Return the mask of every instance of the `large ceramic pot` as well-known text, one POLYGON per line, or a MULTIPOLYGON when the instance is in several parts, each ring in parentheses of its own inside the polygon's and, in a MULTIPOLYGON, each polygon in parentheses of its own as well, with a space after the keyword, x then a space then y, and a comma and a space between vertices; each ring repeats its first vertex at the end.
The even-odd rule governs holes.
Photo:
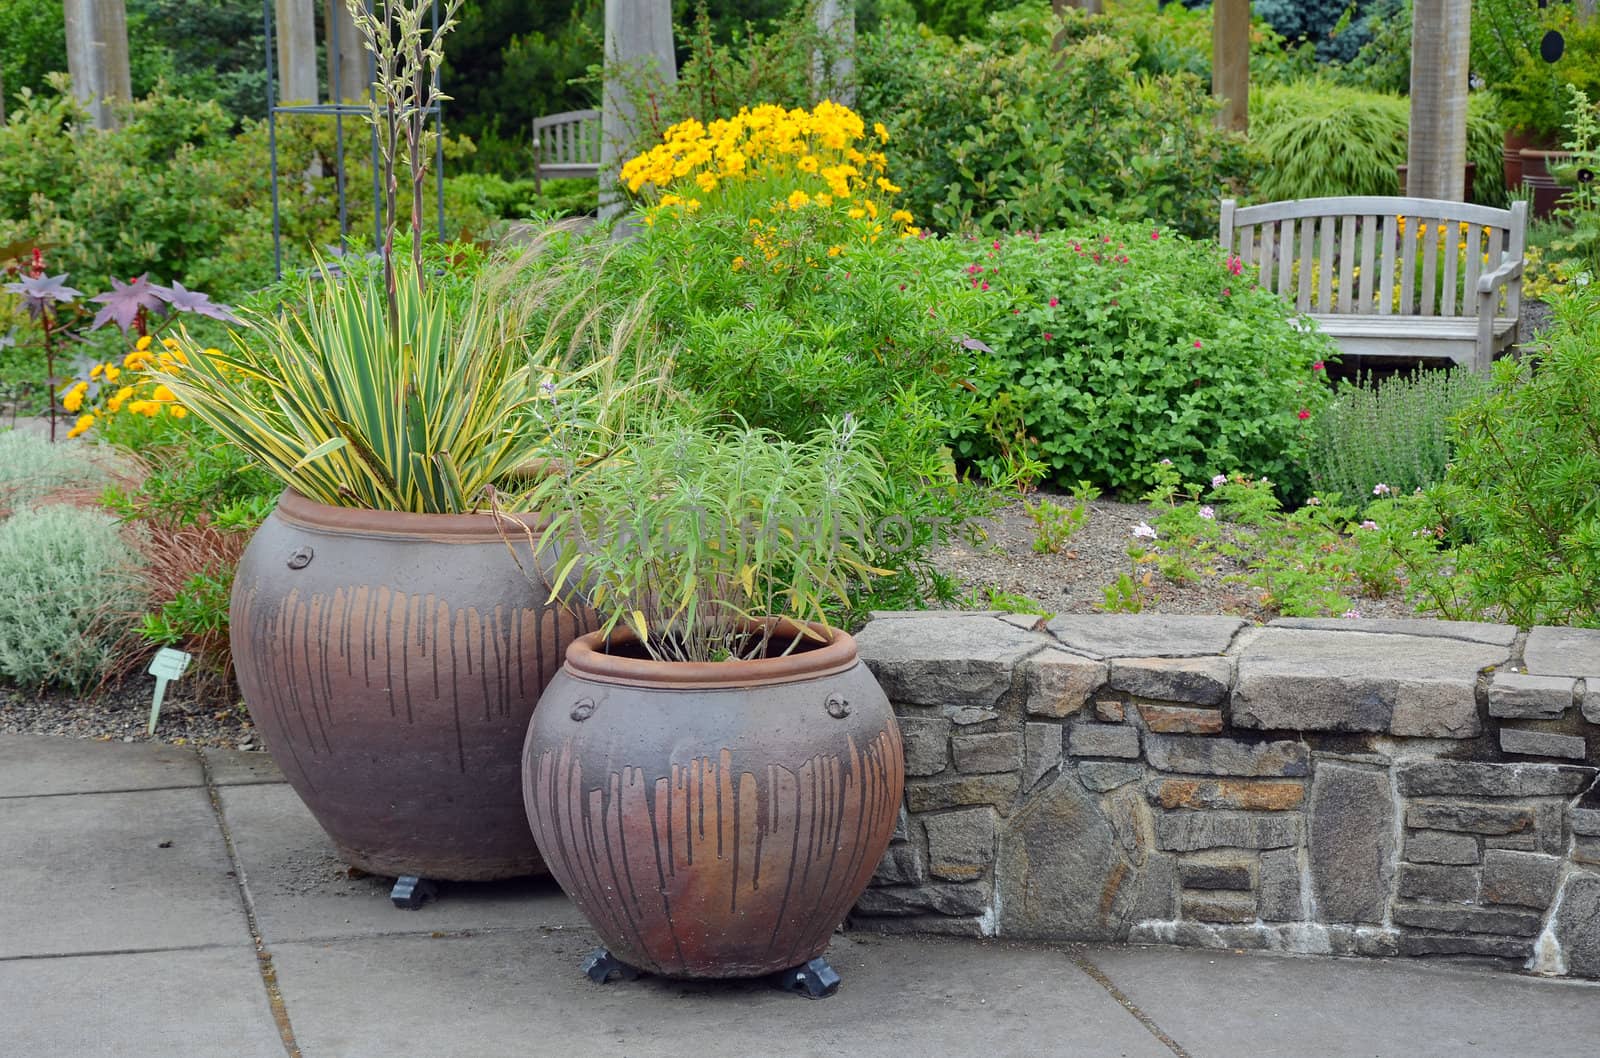
MULTIPOLYGON (((534 706, 574 638, 593 627, 591 614, 556 605, 521 574, 493 514, 424 515, 329 507, 287 491, 248 547, 235 574, 229 643, 248 710, 275 762, 350 864, 379 875, 479 881, 542 871, 520 801, 520 750, 534 706)), ((531 549, 521 533, 520 558, 532 569, 531 549)))
POLYGON ((628 653, 630 636, 613 635, 613 653, 603 653, 598 633, 577 640, 535 712, 525 748, 523 782, 529 820, 548 867, 618 960, 649 972, 682 977, 743 977, 788 970, 819 956, 872 875, 892 836, 901 803, 904 769, 900 734, 885 694, 859 660, 851 636, 836 631, 830 643, 782 657, 706 664, 654 662, 628 653))
POLYGON ((1507 128, 1503 141, 1503 156, 1505 185, 1508 192, 1515 192, 1523 186, 1524 172, 1521 153, 1524 149, 1547 150, 1560 148, 1559 137, 1551 133, 1517 128, 1507 128))

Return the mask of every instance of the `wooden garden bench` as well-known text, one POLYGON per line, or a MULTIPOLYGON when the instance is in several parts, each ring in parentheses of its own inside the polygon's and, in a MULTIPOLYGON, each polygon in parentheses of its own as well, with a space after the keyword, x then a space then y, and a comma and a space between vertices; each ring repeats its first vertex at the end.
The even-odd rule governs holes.
POLYGON ((597 178, 601 157, 601 115, 597 109, 586 109, 539 117, 533 120, 532 141, 536 190, 542 192, 543 179, 576 178, 597 178))
POLYGON ((1457 202, 1400 197, 1329 197, 1239 207, 1231 198, 1221 202, 1220 243, 1229 256, 1236 255, 1245 267, 1260 266, 1260 284, 1287 299, 1348 355, 1412 358, 1446 358, 1485 373, 1495 357, 1515 344, 1521 298, 1527 203, 1517 202, 1508 210, 1457 202))

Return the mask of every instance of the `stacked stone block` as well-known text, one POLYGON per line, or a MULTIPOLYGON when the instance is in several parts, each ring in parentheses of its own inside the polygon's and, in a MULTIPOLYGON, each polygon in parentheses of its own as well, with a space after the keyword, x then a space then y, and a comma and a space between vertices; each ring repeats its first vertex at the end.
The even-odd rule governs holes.
POLYGON ((881 614, 859 636, 862 653, 895 704, 905 736, 908 782, 903 825, 853 918, 861 928, 1039 939, 1156 942, 1351 954, 1485 957, 1552 973, 1600 976, 1600 795, 1597 791, 1600 695, 1589 695, 1587 673, 1600 691, 1600 633, 1428 621, 1278 621, 1262 628, 1228 617, 1093 615, 1040 619, 988 613, 881 614))

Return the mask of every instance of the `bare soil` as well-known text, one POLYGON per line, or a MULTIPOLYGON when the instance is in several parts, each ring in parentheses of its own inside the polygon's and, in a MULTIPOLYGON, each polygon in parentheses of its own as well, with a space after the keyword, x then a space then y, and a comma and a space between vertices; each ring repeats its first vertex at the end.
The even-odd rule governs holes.
MULTIPOLYGON (((1018 498, 978 524, 985 538, 979 544, 955 543, 934 554, 936 568, 959 581, 966 592, 993 589, 1030 598, 1052 613, 1093 613, 1104 609, 1105 589, 1123 573, 1135 572, 1126 552, 1135 524, 1152 522, 1155 512, 1149 505, 1104 499, 1089 502, 1087 520, 1057 554, 1034 552, 1036 529, 1018 498)), ((1139 567, 1138 577, 1152 571, 1150 586, 1144 590, 1145 611, 1175 614, 1233 614, 1261 621, 1277 616, 1248 585, 1229 579, 1247 573, 1246 568, 1218 555, 1215 572, 1185 586, 1171 582, 1148 566, 1139 567)), ((1417 614, 1402 598, 1362 599, 1357 605, 1363 617, 1409 617, 1417 614)), ((1069 497, 1042 490, 1038 495, 1068 507, 1075 501, 1069 497)))

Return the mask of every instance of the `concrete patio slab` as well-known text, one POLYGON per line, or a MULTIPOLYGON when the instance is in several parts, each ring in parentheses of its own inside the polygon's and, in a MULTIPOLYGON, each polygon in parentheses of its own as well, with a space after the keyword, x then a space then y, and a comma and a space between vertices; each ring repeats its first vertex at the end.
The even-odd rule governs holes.
POLYGON ((285 781, 281 771, 267 753, 262 751, 242 751, 207 747, 200 751, 214 783, 219 786, 244 785, 263 783, 281 783, 285 781))
POLYGON ((0 805, 0 943, 0 958, 28 955, 53 955, 242 943, 250 940, 236 883, 206 790, 198 788, 125 793, 8 799, 0 805))
POLYGON ((285 1052, 269 1008, 253 948, 245 945, 236 948, 76 957, 48 960, 0 961, 0 1053, 28 1058, 283 1058, 285 1052))
POLYGON ((1086 954, 1124 994, 1196 1058, 1304 1058, 1309 1055, 1385 1058, 1460 1058, 1464 1055, 1590 1058, 1600 1031, 1600 986, 1591 983, 1542 981, 1484 969, 1361 960, 1166 949, 1104 949, 1092 949, 1086 954))
POLYGON ((7 797, 155 789, 203 785, 204 780, 198 757, 192 749, 157 743, 109 743, 44 735, 8 735, 0 739, 0 798, 7 797))
POLYGON ((758 982, 699 983, 650 978, 598 987, 578 974, 578 960, 595 942, 585 928, 552 932, 521 931, 471 937, 369 939, 332 945, 291 944, 274 949, 285 999, 304 1058, 392 1058, 394 1054, 473 1055, 525 1054, 569 1058, 695 1058, 770 1054, 793 1058, 964 1056, 1036 1058, 1047 1055, 1080 1055, 1098 1058, 1171 1058, 1173 1054, 1062 952, 982 943, 853 935, 836 937, 828 956, 844 980, 837 996, 809 1003, 758 982))
POLYGON ((452 883, 442 886, 441 898, 416 911, 397 910, 388 899, 393 879, 374 876, 353 877, 303 803, 287 785, 225 786, 218 792, 263 938, 271 945, 281 941, 506 927, 579 924, 583 920, 551 879, 525 879, 494 883, 452 883))

